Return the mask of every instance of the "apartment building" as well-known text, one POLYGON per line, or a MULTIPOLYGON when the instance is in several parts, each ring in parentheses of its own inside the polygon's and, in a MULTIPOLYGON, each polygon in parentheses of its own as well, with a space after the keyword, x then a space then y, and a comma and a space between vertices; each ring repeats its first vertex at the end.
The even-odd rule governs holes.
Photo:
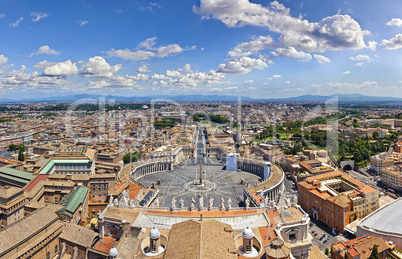
POLYGON ((384 168, 390 167, 394 165, 394 160, 389 156, 385 154, 379 154, 375 156, 373 156, 371 157, 370 162, 370 170, 377 172, 375 173, 380 173, 383 167, 384 168))
POLYGON ((299 203, 303 209, 310 213, 312 217, 339 231, 343 231, 346 225, 358 218, 362 218, 375 210, 379 207, 379 191, 360 182, 339 171, 335 171, 311 177, 308 178, 298 183, 299 203))
POLYGON ((0 224, 2 228, 24 217, 24 207, 26 200, 24 193, 22 188, 11 186, 4 186, 0 188, 0 224))
POLYGON ((381 171, 381 182, 385 185, 393 189, 398 190, 402 190, 402 166, 393 166, 395 167, 383 168, 381 171))

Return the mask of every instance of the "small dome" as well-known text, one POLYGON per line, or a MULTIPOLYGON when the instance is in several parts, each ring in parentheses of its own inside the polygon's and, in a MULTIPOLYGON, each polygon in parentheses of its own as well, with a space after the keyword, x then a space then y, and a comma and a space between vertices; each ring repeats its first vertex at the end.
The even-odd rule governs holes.
POLYGON ((157 228, 153 227, 150 232, 149 235, 149 237, 155 239, 160 237, 160 233, 157 228))
POLYGON ((243 238, 250 239, 254 237, 254 234, 252 230, 248 227, 246 228, 245 228, 242 234, 243 238))
POLYGON ((112 247, 109 252, 109 256, 113 257, 117 257, 118 253, 117 249, 114 247, 112 247))

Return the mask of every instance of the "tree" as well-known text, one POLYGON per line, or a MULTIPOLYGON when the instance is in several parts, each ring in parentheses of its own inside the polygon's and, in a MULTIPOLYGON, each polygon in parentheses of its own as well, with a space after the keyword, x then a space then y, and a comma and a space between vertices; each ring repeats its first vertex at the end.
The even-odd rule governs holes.
POLYGON ((329 255, 330 251, 328 247, 326 247, 325 250, 325 254, 328 255, 329 255))
POLYGON ((376 131, 375 130, 372 134, 373 139, 378 139, 379 137, 379 133, 376 131))
POLYGON ((143 156, 143 153, 139 151, 137 151, 133 153, 127 153, 123 158, 124 165, 125 164, 136 162, 143 156))
POLYGON ((24 161, 24 146, 21 146, 19 150, 18 156, 18 160, 20 161, 24 161))
POLYGON ((378 247, 379 246, 375 245, 374 244, 372 252, 369 258, 370 259, 379 259, 379 256, 378 247))

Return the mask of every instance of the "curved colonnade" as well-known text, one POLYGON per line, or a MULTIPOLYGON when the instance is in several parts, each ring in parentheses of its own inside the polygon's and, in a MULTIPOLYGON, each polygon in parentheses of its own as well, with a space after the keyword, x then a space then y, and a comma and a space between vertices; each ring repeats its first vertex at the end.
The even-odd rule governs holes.
MULTIPOLYGON (((244 193, 245 199, 249 199, 252 203, 249 205, 259 207, 261 203, 256 200, 252 194, 258 194, 262 199, 270 201, 275 200, 282 191, 284 176, 283 170, 279 167, 266 162, 246 159, 239 158, 237 161, 237 169, 254 174, 265 180, 252 186, 250 186, 244 189, 244 193), (268 165, 268 176, 264 179, 264 172, 267 168, 268 165)), ((141 177, 155 173, 173 170, 174 164, 172 159, 165 158, 163 159, 152 159, 135 163, 132 167, 130 174, 130 179, 137 184, 140 185, 138 181, 141 177)))
POLYGON ((139 163, 134 164, 130 173, 130 179, 136 183, 138 184, 138 179, 144 176, 160 172, 168 171, 173 170, 173 161, 169 159, 149 159, 151 160, 142 161, 139 163))
POLYGON ((244 189, 244 196, 250 200, 252 205, 258 207, 262 204, 256 200, 252 194, 256 194, 266 201, 271 201, 277 199, 280 193, 282 193, 284 177, 285 175, 283 171, 279 166, 273 165, 269 165, 269 170, 268 177, 264 178, 264 166, 267 166, 267 163, 262 161, 249 160, 239 158, 241 159, 237 159, 237 168, 243 171, 249 172, 257 175, 264 179, 263 181, 257 184, 244 189))

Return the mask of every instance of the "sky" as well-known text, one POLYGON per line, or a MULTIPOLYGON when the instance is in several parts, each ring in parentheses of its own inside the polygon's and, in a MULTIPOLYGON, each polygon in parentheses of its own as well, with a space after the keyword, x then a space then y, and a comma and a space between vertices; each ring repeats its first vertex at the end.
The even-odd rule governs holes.
POLYGON ((136 96, 191 94, 246 96, 257 98, 293 97, 308 94, 324 95, 357 93, 366 95, 402 97, 402 6, 399 0, 353 0, 349 1, 329 0, 324 1, 312 0, 251 1, 247 0, 152 0, 83 0, 75 1, 1 0, 0 8, 0 98, 18 98, 88 94, 136 96))

